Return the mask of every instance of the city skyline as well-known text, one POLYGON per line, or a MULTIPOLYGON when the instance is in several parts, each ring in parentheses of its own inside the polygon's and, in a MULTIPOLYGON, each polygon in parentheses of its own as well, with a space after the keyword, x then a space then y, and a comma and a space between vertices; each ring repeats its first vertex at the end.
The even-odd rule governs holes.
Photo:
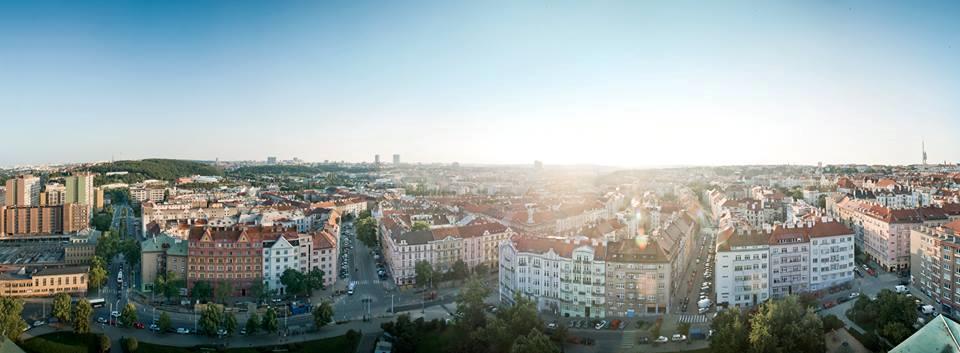
POLYGON ((582 164, 627 167, 753 164, 920 164, 924 143, 931 164, 960 162, 960 104, 950 93, 960 91, 960 24, 951 17, 960 4, 939 2, 862 4, 854 2, 754 3, 509 3, 321 3, 256 3, 230 4, 178 2, 95 6, 65 2, 0 4, 1 80, 14 84, 0 86, 0 112, 14 153, 0 154, 0 166, 122 159, 167 158, 202 160, 260 160, 273 155, 282 159, 367 161, 400 153, 406 163, 527 164, 539 159, 549 166, 582 164))

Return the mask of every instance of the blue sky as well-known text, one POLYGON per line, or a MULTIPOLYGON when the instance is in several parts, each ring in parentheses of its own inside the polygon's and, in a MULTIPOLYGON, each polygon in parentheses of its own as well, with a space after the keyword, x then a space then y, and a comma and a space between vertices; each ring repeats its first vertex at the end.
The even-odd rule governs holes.
POLYGON ((529 163, 538 158, 549 164, 586 163, 625 166, 696 164, 851 163, 918 163, 922 138, 932 161, 960 160, 960 2, 797 1, 693 2, 482 1, 400 2, 131 1, 127 2, 25 2, 0 4, 0 114, 5 130, 0 165, 156 157, 233 160, 267 157, 360 161, 398 153, 410 162, 529 163))

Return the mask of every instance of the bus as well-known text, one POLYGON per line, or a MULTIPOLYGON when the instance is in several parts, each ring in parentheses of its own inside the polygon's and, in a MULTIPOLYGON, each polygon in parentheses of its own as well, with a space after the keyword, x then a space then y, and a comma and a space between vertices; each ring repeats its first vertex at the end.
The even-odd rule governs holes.
POLYGON ((94 308, 100 308, 105 306, 105 299, 101 298, 95 298, 89 300, 90 305, 94 308))

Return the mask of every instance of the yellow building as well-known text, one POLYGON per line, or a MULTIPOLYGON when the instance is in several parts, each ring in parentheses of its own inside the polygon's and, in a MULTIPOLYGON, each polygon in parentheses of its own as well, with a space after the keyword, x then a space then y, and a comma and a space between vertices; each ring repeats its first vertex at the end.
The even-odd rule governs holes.
POLYGON ((87 285, 88 267, 84 266, 53 268, 43 269, 32 272, 23 267, 19 271, 0 274, 0 296, 21 297, 41 297, 52 296, 59 293, 67 293, 75 295, 85 295, 87 291, 87 285))

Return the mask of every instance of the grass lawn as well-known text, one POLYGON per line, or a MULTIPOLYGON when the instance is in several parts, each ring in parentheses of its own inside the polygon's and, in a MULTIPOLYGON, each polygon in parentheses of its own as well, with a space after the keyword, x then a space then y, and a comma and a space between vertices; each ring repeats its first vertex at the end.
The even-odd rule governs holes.
POLYGON ((46 353, 50 352, 61 353, 86 353, 97 352, 99 349, 99 335, 95 334, 79 334, 67 331, 51 333, 31 338, 25 341, 21 347, 28 353, 46 353))
MULTIPOLYGON (((344 335, 317 340, 276 346, 270 346, 251 348, 230 348, 225 351, 229 353, 251 353, 270 352, 278 348, 283 349, 289 353, 328 352, 354 352, 359 342, 359 337, 351 339, 344 335)), ((210 352, 216 352, 215 347, 209 346, 185 347, 178 347, 158 345, 141 342, 139 344, 138 353, 187 353, 210 352)))

